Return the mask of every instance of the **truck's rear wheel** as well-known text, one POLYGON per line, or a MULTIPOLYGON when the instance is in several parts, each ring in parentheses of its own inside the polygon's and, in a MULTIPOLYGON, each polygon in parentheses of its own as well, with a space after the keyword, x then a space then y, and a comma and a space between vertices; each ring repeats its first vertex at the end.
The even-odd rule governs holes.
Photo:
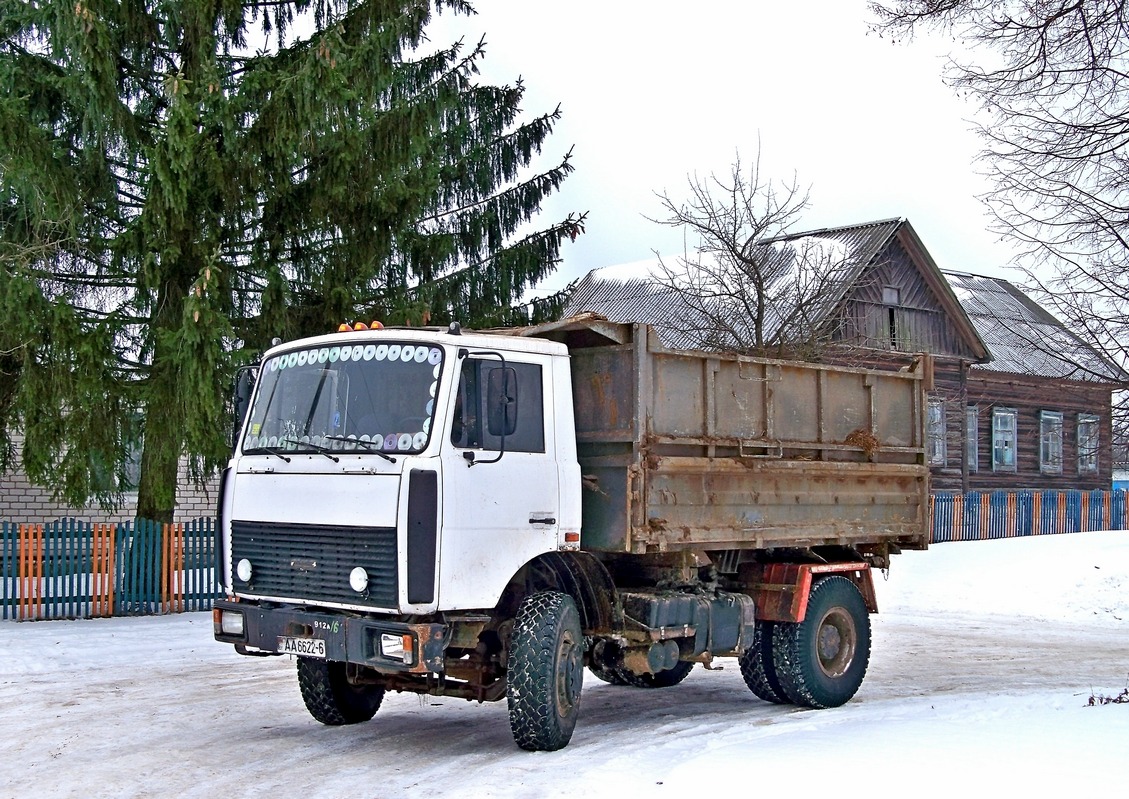
POLYGON ((571 738, 579 712, 584 666, 584 643, 578 610, 572 598, 560 592, 547 591, 531 595, 521 602, 512 632, 506 687, 511 730, 517 746, 530 751, 553 751, 563 748, 571 738))
POLYGON ((742 676, 747 686, 755 696, 765 701, 778 704, 785 704, 789 702, 781 687, 773 659, 772 641, 774 622, 756 621, 755 625, 752 645, 739 656, 739 664, 742 676))
POLYGON ((327 661, 313 658, 299 657, 297 661, 298 682, 304 703, 311 716, 323 724, 335 726, 365 722, 372 718, 381 705, 384 695, 384 688, 378 685, 356 685, 349 682, 346 675, 346 664, 334 661, 327 661))
POLYGON ((851 580, 841 576, 829 576, 814 585, 810 592, 807 611, 803 623, 777 623, 773 632, 772 648, 775 669, 783 694, 794 704, 815 708, 837 707, 851 699, 860 687, 868 665, 871 641, 870 621, 862 595, 851 580))

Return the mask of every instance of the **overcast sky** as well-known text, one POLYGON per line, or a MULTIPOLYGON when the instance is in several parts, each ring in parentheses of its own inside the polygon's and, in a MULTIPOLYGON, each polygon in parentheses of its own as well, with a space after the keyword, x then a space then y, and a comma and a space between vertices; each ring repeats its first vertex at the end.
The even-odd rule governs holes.
POLYGON ((942 82, 943 57, 955 44, 938 36, 896 45, 868 32, 866 0, 810 0, 806 2, 630 0, 474 0, 478 16, 438 21, 428 31, 437 46, 464 34, 469 45, 484 35, 488 43, 482 78, 491 83, 511 82, 521 75, 527 87, 525 110, 530 117, 561 104, 564 117, 546 146, 545 168, 573 146, 576 171, 545 209, 546 221, 572 211, 588 211, 587 233, 565 249, 560 271, 542 287, 553 290, 593 268, 682 252, 683 234, 645 219, 662 215, 655 191, 685 198, 688 174, 727 173, 736 153, 752 161, 760 140, 762 175, 810 183, 812 204, 796 231, 907 216, 941 268, 1006 276, 1011 249, 987 230, 989 221, 977 196, 987 188, 975 165, 979 144, 969 122, 976 110, 942 82))

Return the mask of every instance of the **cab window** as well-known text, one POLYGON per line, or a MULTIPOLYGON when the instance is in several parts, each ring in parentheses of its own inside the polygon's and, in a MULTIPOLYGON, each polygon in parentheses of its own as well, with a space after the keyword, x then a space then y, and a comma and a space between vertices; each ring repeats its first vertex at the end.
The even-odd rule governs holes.
POLYGON ((513 431, 504 435, 504 451, 545 453, 543 383, 541 364, 508 361, 504 363, 494 359, 466 358, 462 365, 451 432, 451 441, 456 447, 494 451, 502 450, 503 430, 498 429, 496 421, 491 430, 488 399, 493 385, 495 393, 499 386, 504 386, 516 410, 515 418, 509 421, 513 431))

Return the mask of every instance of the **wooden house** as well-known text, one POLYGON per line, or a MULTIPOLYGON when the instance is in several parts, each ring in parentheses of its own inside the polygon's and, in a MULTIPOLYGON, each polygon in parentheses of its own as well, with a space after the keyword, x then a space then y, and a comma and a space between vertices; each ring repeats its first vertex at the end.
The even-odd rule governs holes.
MULTIPOLYGON (((933 355, 935 387, 929 396, 927 450, 934 490, 981 490, 1031 488, 1109 489, 1112 477, 1112 392, 1129 383, 1129 374, 1102 357, 1006 280, 940 270, 907 219, 890 219, 865 224, 817 230, 765 240, 758 244, 766 262, 778 264, 777 274, 785 277, 800 251, 809 251, 813 242, 833 245, 840 258, 830 266, 834 277, 820 286, 821 297, 809 300, 826 345, 819 358, 899 369, 919 352, 933 355)), ((590 272, 576 285, 566 314, 593 311, 616 321, 639 321, 655 325, 667 347, 701 346, 688 334, 696 305, 643 264, 627 269, 614 267, 590 272)))

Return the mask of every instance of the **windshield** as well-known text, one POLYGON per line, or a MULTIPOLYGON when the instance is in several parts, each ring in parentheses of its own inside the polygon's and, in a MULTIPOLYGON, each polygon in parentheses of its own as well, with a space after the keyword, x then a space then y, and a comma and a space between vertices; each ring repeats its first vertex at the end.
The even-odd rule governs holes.
POLYGON ((442 348, 407 342, 389 342, 377 344, 334 345, 298 350, 271 357, 261 368, 258 391, 242 445, 243 454, 278 451, 299 452, 353 451, 357 453, 422 452, 429 439, 443 355, 442 348))

